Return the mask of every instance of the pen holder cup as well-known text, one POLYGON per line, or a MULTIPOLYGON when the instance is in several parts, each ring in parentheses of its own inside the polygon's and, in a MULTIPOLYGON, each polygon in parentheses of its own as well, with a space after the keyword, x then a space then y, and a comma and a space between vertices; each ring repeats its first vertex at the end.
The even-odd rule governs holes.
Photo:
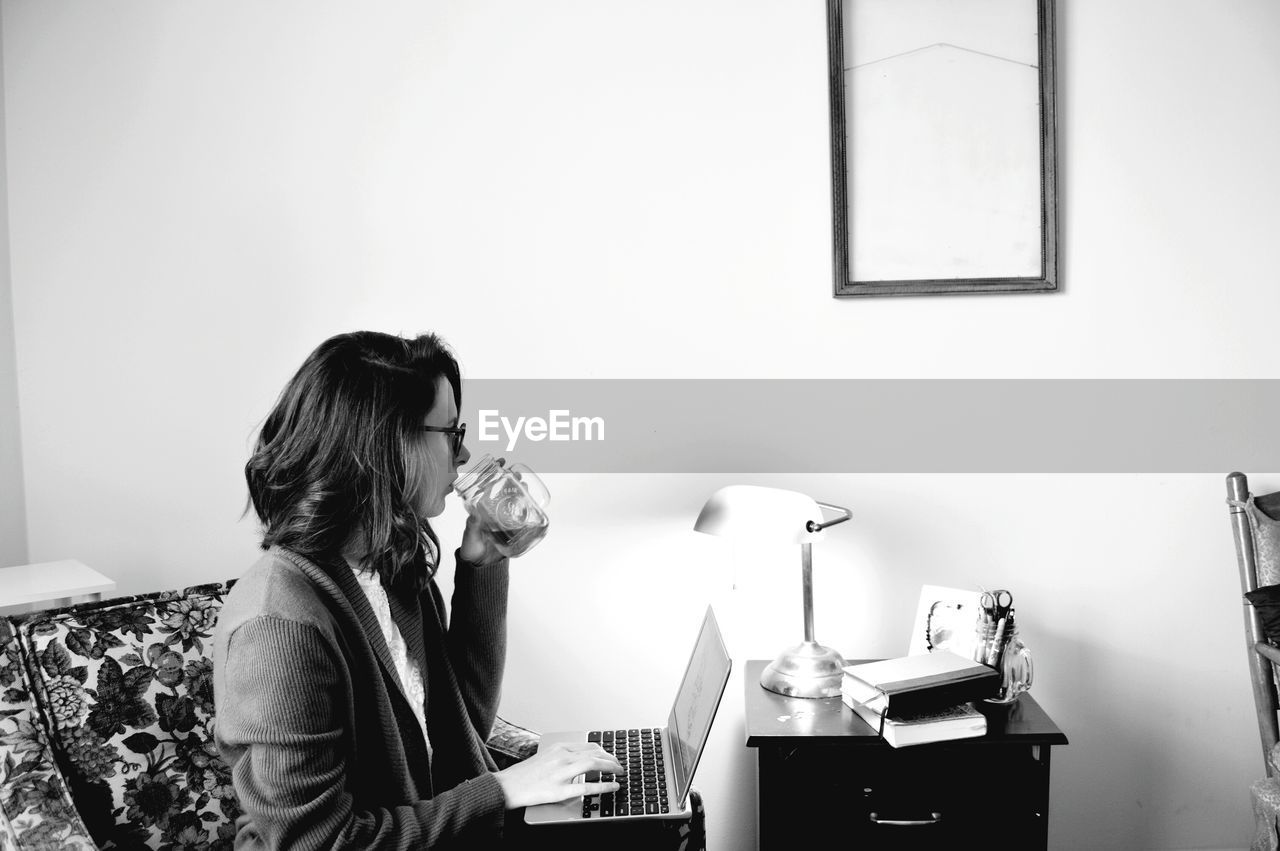
POLYGON ((988 703, 1009 704, 1013 702, 1032 685, 1034 669, 1031 653, 1021 639, 1016 623, 1010 618, 1007 622, 1002 634, 995 622, 985 622, 980 619, 975 626, 975 660, 991 666, 1002 674, 1001 682, 996 697, 986 699, 988 703))

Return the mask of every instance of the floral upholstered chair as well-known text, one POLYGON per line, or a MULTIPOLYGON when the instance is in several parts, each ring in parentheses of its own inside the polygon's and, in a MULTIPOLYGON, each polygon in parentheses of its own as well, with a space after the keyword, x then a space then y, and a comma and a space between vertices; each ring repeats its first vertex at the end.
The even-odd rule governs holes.
MULTIPOLYGON (((224 597, 235 581, 120 598, 0 620, 0 851, 35 849, 156 848, 213 851, 232 847, 235 820, 241 813, 228 768, 215 747, 211 638, 224 597)), ((535 733, 500 719, 486 744, 501 768, 533 754, 539 737, 535 733)), ((701 798, 693 794, 694 818, 671 824, 671 847, 691 851, 706 847, 701 798)))
POLYGON ((40 847, 42 840, 62 839, 60 847, 92 837, 87 846, 190 848, 229 847, 239 811, 228 768, 218 755, 211 729, 214 711, 209 643, 228 584, 210 584, 187 589, 92 603, 18 618, 5 657, 4 681, 23 673, 31 704, 20 726, 0 736, 0 747, 34 749, 47 743, 53 763, 46 796, 29 789, 20 801, 0 801, 20 847, 40 847), (69 808, 76 818, 57 823, 69 808), (69 792, 72 809, 58 793, 69 792))

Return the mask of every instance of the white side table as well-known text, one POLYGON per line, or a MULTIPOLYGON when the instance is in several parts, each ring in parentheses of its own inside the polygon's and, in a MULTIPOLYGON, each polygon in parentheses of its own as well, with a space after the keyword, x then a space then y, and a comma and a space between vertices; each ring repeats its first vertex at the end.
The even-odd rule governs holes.
POLYGON ((116 582, 76 560, 57 561, 0 568, 0 616, 8 616, 85 602, 100 600, 104 593, 109 594, 116 590, 116 582))

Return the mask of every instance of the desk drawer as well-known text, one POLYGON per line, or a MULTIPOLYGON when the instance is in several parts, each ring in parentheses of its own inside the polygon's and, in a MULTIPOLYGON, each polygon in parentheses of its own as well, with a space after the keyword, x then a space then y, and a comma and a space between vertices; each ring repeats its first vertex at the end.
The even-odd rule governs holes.
POLYGON ((771 811, 761 817, 761 848, 785 847, 784 837, 836 840, 836 847, 903 849, 951 847, 975 842, 1013 848, 1035 848, 1043 841, 1048 775, 1027 746, 969 746, 945 743, 897 749, 882 747, 802 747, 779 749, 768 756, 761 750, 761 807, 771 811), (807 812, 818 817, 806 820, 798 814, 807 812))

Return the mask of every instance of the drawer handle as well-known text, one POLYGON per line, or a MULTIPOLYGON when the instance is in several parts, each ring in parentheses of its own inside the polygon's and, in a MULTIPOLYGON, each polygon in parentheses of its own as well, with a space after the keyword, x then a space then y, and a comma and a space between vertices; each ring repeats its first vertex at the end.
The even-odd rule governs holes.
POLYGON ((877 813, 873 812, 869 814, 870 821, 875 824, 890 826, 924 826, 936 824, 940 822, 942 818, 942 814, 938 812, 931 812, 931 818, 925 819, 901 819, 881 818, 877 813))

